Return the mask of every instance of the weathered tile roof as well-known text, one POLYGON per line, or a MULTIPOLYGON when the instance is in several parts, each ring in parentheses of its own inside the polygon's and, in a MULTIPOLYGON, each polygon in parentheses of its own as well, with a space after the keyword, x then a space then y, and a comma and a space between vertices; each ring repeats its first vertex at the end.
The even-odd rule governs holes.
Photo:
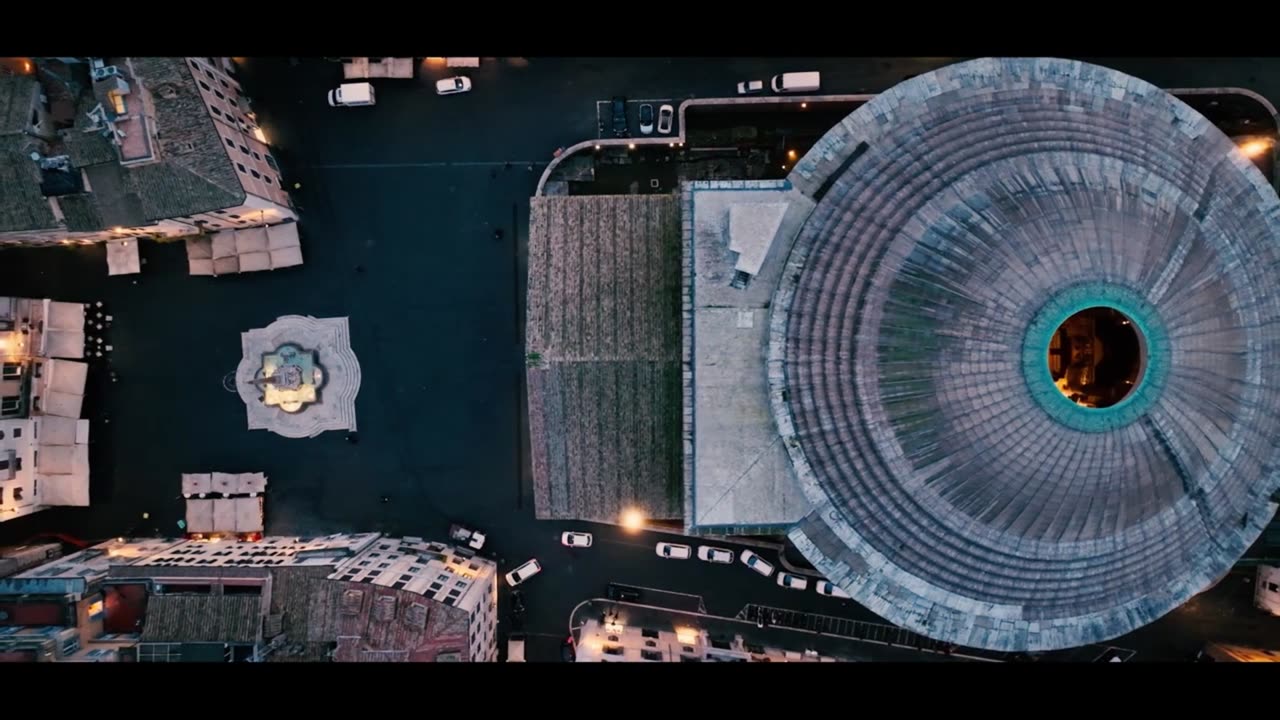
POLYGON ((0 134, 21 133, 28 127, 30 119, 28 115, 31 109, 30 103, 33 89, 38 83, 34 77, 27 75, 0 76, 0 134))
POLYGON ((41 176, 39 168, 29 156, 32 151, 43 151, 44 144, 36 138, 19 134, 0 135, 0 232, 8 231, 42 229, 57 227, 56 219, 40 190, 41 176))
POLYGON ((149 601, 141 638, 142 642, 222 642, 251 643, 258 641, 262 620, 261 597, 249 595, 217 596, 209 595, 153 595, 149 601))
POLYGON ((189 215, 239 205, 245 199, 245 193, 199 90, 189 64, 182 58, 134 57, 131 63, 138 80, 151 91, 157 135, 160 139, 163 162, 134 168, 130 173, 130 185, 141 198, 144 215, 150 220, 189 215))
POLYGON ((68 231, 96 231, 104 228, 104 222, 97 203, 91 194, 62 195, 59 199, 59 205, 64 216, 68 231))
POLYGON ((616 521, 622 509, 635 506, 654 519, 682 517, 681 439, 680 234, 678 203, 672 195, 538 197, 531 200, 527 331, 529 416, 537 517, 616 521))

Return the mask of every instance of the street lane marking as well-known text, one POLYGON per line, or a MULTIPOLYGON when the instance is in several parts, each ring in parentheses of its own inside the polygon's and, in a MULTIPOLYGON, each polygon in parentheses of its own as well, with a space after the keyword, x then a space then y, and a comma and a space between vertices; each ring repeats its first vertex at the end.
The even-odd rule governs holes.
POLYGON ((411 168, 420 167, 424 168, 445 167, 471 167, 510 166, 530 165, 539 166, 547 165, 550 161, 514 160, 507 161, 442 161, 407 163, 353 163, 313 164, 308 167, 322 169, 365 169, 388 168, 411 168))

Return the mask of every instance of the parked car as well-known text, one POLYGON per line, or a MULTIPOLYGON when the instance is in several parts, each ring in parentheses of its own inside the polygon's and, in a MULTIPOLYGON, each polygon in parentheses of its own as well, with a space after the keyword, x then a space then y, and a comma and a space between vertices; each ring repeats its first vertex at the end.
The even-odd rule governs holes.
POLYGON ((657 132, 660 134, 670 134, 672 130, 674 111, 673 105, 668 104, 664 104, 659 107, 658 115, 657 132))
POLYGON ((773 565, 766 561, 752 550, 744 549, 739 557, 741 562, 765 577, 770 577, 774 571, 773 565))
POLYGON ((692 549, 686 545, 662 542, 656 544, 656 553, 658 556, 670 559, 689 559, 692 555, 692 549))
POLYGON ((593 536, 589 533, 567 531, 562 534, 561 542, 565 547, 579 547, 586 548, 592 546, 593 536))
POLYGON ((617 96, 612 99, 611 106, 612 126, 615 137, 620 138, 629 137, 629 125, 626 110, 626 106, 627 102, 625 97, 617 96))
POLYGON ((524 597, 522 591, 513 591, 511 595, 511 614, 514 616, 521 616, 525 614, 527 610, 526 606, 524 602, 524 597))
POLYGON ((738 95, 746 95, 759 93, 764 90, 764 82, 761 80, 752 80, 738 83, 737 89, 738 95))
POLYGON ((541 572, 542 568, 536 559, 531 559, 514 570, 506 574, 506 579, 509 585, 513 587, 518 585, 528 580, 532 577, 541 572))
POLYGON ((654 110, 651 104, 645 103, 640 106, 639 111, 639 116, 640 132, 645 135, 652 134, 654 130, 654 110))
POLYGON ((776 583, 780 586, 789 589, 804 591, 808 585, 807 579, 801 576, 784 572, 777 574, 776 583))
POLYGON ((642 593, 638 588, 612 583, 607 587, 607 595, 609 599, 630 602, 638 602, 642 597, 642 593))
POLYGON ((849 599, 849 595, 839 587, 835 585, 828 580, 821 580, 815 584, 817 593, 824 596, 849 599))
POLYGON ((698 546, 697 556, 700 560, 720 564, 732 564, 734 557, 732 551, 726 549, 709 546, 698 546))
POLYGON ((436 91, 438 95, 448 95, 469 92, 472 88, 471 80, 465 76, 454 76, 456 77, 445 78, 436 82, 436 91))

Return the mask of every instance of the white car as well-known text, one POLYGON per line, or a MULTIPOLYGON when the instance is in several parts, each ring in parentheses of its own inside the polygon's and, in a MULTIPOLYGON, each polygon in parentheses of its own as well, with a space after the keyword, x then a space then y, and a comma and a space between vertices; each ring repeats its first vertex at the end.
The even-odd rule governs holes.
POLYGON ((470 79, 465 76, 454 76, 456 77, 445 78, 436 82, 436 91, 438 95, 448 95, 468 92, 473 88, 470 79))
POLYGON ((541 572, 542 568, 536 559, 531 559, 514 570, 506 574, 506 579, 509 585, 513 587, 522 583, 541 572))
POLYGON ((738 95, 744 95, 760 93, 764 90, 764 82, 761 80, 754 80, 750 81, 745 81, 738 83, 737 89, 738 95))
POLYGON ((663 542, 659 542, 656 546, 656 553, 658 556, 670 559, 689 559, 692 555, 692 550, 690 546, 663 542))
POLYGON ((744 549, 739 557, 741 562, 765 577, 770 577, 774 571, 773 565, 766 561, 757 554, 748 549, 744 549))
POLYGON ((654 111, 652 105, 647 103, 641 105, 638 112, 640 132, 645 135, 652 134, 654 129, 654 111))
POLYGON ((849 599, 850 595, 837 586, 836 586, 828 580, 822 580, 817 582, 815 587, 817 594, 825 596, 839 598, 849 599))
POLYGON ((659 109, 658 115, 657 132, 660 134, 670 134, 672 130, 673 119, 674 115, 674 109, 672 105, 668 104, 662 104, 659 109))
POLYGON ((784 572, 777 574, 776 582, 779 586, 790 589, 801 591, 806 589, 808 584, 807 580, 803 577, 789 573, 784 572))
POLYGON ((570 547, 591 547, 593 538, 590 533, 566 531, 562 535, 561 541, 563 546, 570 547))
POLYGON ((698 546, 697 556, 700 560, 720 564, 732 564, 734 557, 732 551, 726 549, 709 546, 698 546))

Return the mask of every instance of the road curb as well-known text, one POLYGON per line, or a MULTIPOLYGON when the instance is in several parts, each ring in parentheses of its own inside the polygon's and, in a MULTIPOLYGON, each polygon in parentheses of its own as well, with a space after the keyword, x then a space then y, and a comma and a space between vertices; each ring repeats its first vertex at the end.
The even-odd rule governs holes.
POLYGON ((833 95, 814 95, 711 98, 693 98, 682 101, 678 107, 679 132, 675 135, 635 138, 603 138, 583 141, 561 150, 548 164, 540 177, 534 196, 544 196, 545 187, 551 175, 561 162, 587 148, 598 148, 632 146, 656 146, 669 145, 674 142, 684 144, 686 137, 686 110, 691 107, 727 107, 747 105, 789 105, 813 102, 835 103, 840 102, 865 102, 875 97, 875 94, 837 94, 833 95))

